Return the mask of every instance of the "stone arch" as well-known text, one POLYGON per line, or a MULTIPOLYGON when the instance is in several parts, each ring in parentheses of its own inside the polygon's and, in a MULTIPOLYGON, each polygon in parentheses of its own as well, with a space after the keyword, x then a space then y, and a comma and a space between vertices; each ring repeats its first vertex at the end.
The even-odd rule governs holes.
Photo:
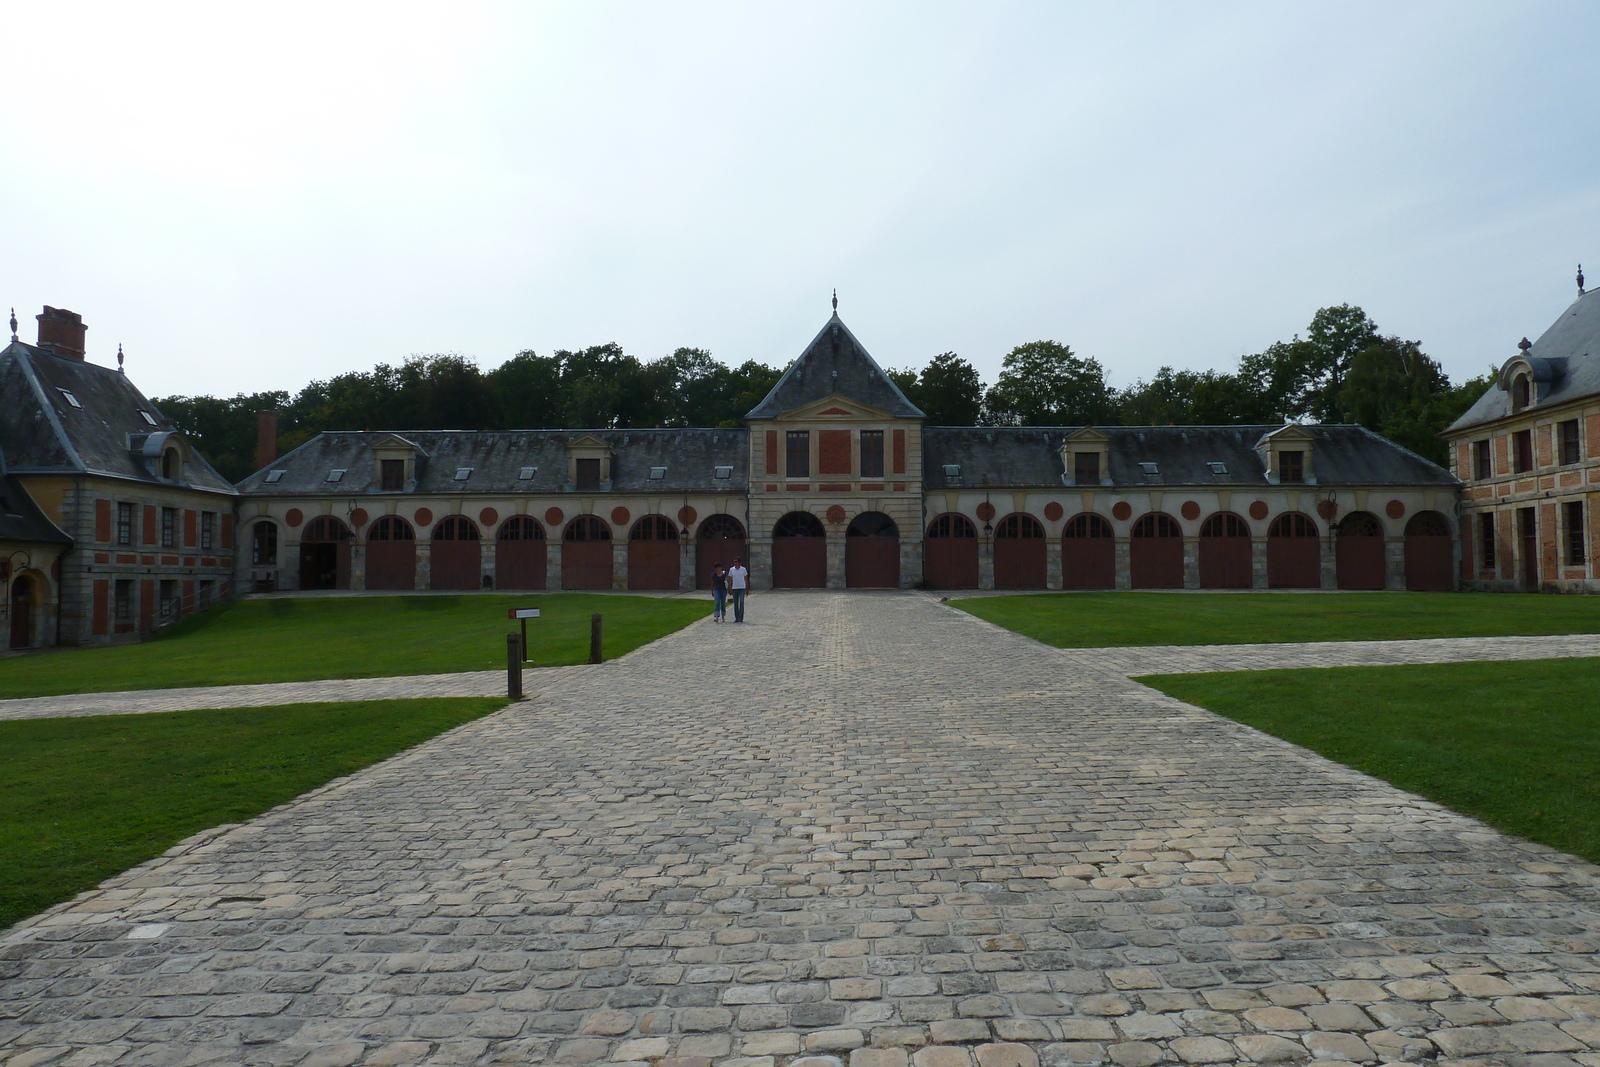
POLYGON ((726 569, 737 559, 748 563, 746 527, 731 515, 719 513, 709 516, 699 524, 696 534, 696 581, 699 588, 710 589, 712 585, 711 574, 714 567, 719 565, 726 569))
POLYGON ((1197 554, 1199 584, 1203 588, 1250 588, 1252 584, 1252 544, 1250 528, 1245 519, 1233 512, 1212 513, 1200 527, 1197 554))
POLYGON ((1025 512, 1016 512, 1006 516, 995 526, 994 545, 994 588, 1025 589, 1041 589, 1047 586, 1047 543, 1044 528, 1039 519, 1025 512))
POLYGON ((1353 590, 1380 590, 1385 588, 1384 530, 1380 519, 1368 512, 1356 511, 1348 514, 1337 524, 1335 535, 1335 551, 1338 588, 1353 590))
POLYGON ((436 590, 474 590, 482 587, 481 533, 477 525, 464 515, 449 515, 440 519, 434 526, 430 536, 429 587, 436 590))
POLYGON ((376 519, 367 530, 365 564, 366 572, 365 587, 370 590, 407 590, 415 588, 416 561, 415 532, 408 521, 397 515, 384 515, 376 519))
POLYGON ((611 527, 597 515, 578 515, 568 522, 563 531, 562 562, 562 588, 572 590, 607 590, 613 587, 613 563, 611 527))
POLYGON ((865 511, 854 517, 846 529, 846 588, 898 588, 900 575, 899 534, 897 525, 890 516, 878 511, 865 511))
POLYGON ((497 530, 495 556, 495 584, 497 589, 524 590, 545 589, 547 579, 547 536, 543 525, 530 515, 513 515, 504 520, 497 530))
POLYGON ((680 551, 679 530, 670 518, 657 514, 641 516, 630 529, 628 544, 628 588, 636 590, 675 590, 679 587, 680 565, 680 551))
POLYGON ((1064 527, 1062 535, 1062 567, 1063 589, 1110 589, 1115 587, 1116 566, 1114 533, 1111 524, 1104 516, 1091 512, 1085 512, 1073 517, 1064 527))
POLYGON ((1298 512, 1285 512, 1274 518, 1268 532, 1267 554, 1268 588, 1319 588, 1321 584, 1321 544, 1319 531, 1313 518, 1298 512))
POLYGON ((350 567, 353 533, 347 524, 333 515, 319 515, 307 522, 300 532, 299 587, 305 590, 350 589, 350 567))
POLYGON ((1130 575, 1132 588, 1182 588, 1184 583, 1183 538, 1181 528, 1177 520, 1163 512, 1150 512, 1140 517, 1131 528, 1130 553, 1130 575))
POLYGON ((1437 511, 1420 511, 1409 519, 1404 532, 1404 560, 1406 589, 1414 591, 1453 591, 1456 587, 1453 562, 1454 548, 1448 520, 1437 511))
POLYGON ((773 584, 775 588, 824 588, 827 584, 826 531, 819 519, 808 512, 794 510, 780 518, 773 528, 773 584))
POLYGON ((973 522, 964 515, 952 512, 938 515, 928 524, 924 545, 924 582, 927 587, 951 589, 979 588, 979 546, 977 530, 973 522))

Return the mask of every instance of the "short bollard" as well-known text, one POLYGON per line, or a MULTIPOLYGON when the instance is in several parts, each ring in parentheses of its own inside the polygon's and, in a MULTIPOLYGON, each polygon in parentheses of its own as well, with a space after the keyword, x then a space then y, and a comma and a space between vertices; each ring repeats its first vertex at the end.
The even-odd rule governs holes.
POLYGON ((523 697, 522 678, 522 643, 519 634, 513 632, 507 634, 507 683, 508 697, 513 700, 519 700, 523 697))
POLYGON ((597 664, 602 662, 602 617, 601 613, 594 613, 591 618, 590 663, 597 664))

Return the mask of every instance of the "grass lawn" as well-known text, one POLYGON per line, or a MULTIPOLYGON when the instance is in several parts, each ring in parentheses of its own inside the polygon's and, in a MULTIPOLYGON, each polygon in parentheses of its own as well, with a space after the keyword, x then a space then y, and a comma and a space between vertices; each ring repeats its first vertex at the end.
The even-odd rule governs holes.
POLYGON ((219 824, 243 821, 341 775, 346 775, 505 705, 498 699, 429 699, 404 701, 307 704, 274 707, 0 722, 0 930, 159 854, 187 836, 219 824))
POLYGON ((1515 834, 1600 862, 1600 709, 1593 696, 1600 688, 1600 658, 1535 661, 1344 668, 1149 676, 1139 680, 1168 694, 1289 741, 1515 834))
POLYGON ((1063 594, 965 598, 951 601, 951 606, 1056 647, 1091 647, 1369 640, 1477 636, 1544 635, 1600 632, 1600 598, 1541 594, 1407 593, 1213 593, 1088 592, 1063 594))
POLYGON ((603 613, 604 656, 614 658, 710 614, 709 599, 626 597, 563 593, 535 595, 299 598, 236 601, 190 617, 142 644, 97 649, 67 650, 0 660, 0 698, 175 687, 444 673, 506 667, 505 635, 518 625, 506 617, 509 606, 536 606, 544 613, 528 624, 531 665, 546 666, 587 662, 591 613, 603 613))

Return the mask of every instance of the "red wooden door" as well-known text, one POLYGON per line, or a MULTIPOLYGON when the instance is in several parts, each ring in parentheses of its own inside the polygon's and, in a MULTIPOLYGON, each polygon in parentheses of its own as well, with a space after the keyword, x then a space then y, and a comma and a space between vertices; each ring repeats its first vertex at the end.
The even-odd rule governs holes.
POLYGON ((496 547, 496 588, 516 590, 545 589, 547 577, 547 545, 545 539, 535 540, 499 540, 496 547))
POLYGON ((660 540, 630 540, 628 550, 628 588, 635 590, 675 590, 679 587, 680 551, 678 542, 676 538, 670 541, 660 540))
POLYGON ((721 538, 717 539, 698 541, 696 547, 696 565, 697 587, 701 589, 712 589, 712 569, 720 564, 725 570, 732 566, 735 557, 748 564, 747 542, 743 539, 721 538))
POLYGON ((1105 517, 1092 513, 1083 513, 1073 518, 1064 529, 1062 543, 1063 589, 1110 589, 1115 587, 1115 543, 1112 529, 1105 517))
POLYGON ((1381 526, 1376 518, 1367 513, 1357 512, 1347 516, 1341 521, 1336 535, 1335 550, 1338 588, 1350 590, 1380 590, 1385 588, 1384 540, 1381 526))
POLYGON ((846 544, 846 586, 850 588, 898 588, 900 565, 898 537, 847 537, 846 544))
POLYGON ((430 550, 430 588, 437 590, 473 590, 481 587, 481 542, 477 540, 433 541, 430 550))
POLYGON ((1408 522, 1405 533, 1404 560, 1406 588, 1413 591, 1454 591, 1453 545, 1447 520, 1436 512, 1420 512, 1408 522))
POLYGON ((924 543, 924 582, 927 587, 937 589, 971 589, 979 586, 979 557, 977 538, 952 537, 929 539, 924 543))
POLYGON ((994 584, 996 589, 1033 589, 1046 588, 1047 581, 1046 542, 1042 525, 1030 515, 1019 513, 1005 517, 996 528, 993 544, 994 560, 994 584))
POLYGON ((11 619, 9 647, 13 649, 27 648, 30 644, 33 604, 32 582, 28 577, 17 577, 12 585, 10 611, 11 619))
POLYGON ((1317 588, 1321 586, 1320 567, 1320 539, 1316 537, 1269 537, 1267 545, 1268 588, 1317 588))
POLYGON ((366 553, 366 588, 372 590, 407 590, 415 588, 415 542, 410 540, 398 541, 368 541, 366 553))
POLYGON ((1180 527, 1169 515, 1154 513, 1143 517, 1134 525, 1130 542, 1130 576, 1132 588, 1182 588, 1184 583, 1183 544, 1180 527))
POLYGON ((825 588, 827 583, 826 540, 822 537, 775 537, 773 541, 773 583, 775 588, 825 588))
POLYGON ((569 541, 563 543, 562 560, 562 588, 569 590, 607 590, 612 588, 613 561, 612 544, 609 540, 599 541, 569 541))
MULTIPOLYGON (((1199 540, 1198 567, 1201 588, 1247 588, 1251 587, 1252 547, 1249 537, 1210 537, 1199 540)), ((1180 552, 1179 583, 1181 586, 1181 556, 1180 552)))

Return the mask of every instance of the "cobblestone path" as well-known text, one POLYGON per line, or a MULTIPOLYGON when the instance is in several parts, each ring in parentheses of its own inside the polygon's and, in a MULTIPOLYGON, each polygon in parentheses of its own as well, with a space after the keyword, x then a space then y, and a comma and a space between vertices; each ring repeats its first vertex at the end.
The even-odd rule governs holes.
POLYGON ((536 700, 473 723, 241 826, 200 838, 0 938, 0 1061, 36 1064, 636 1063, 757 1067, 1005 1067, 1070 1064, 1475 1062, 1527 1067, 1600 1063, 1600 870, 1550 850, 1516 841, 1361 775, 915 595, 757 597, 747 626, 697 624, 616 662, 576 671, 536 700))

